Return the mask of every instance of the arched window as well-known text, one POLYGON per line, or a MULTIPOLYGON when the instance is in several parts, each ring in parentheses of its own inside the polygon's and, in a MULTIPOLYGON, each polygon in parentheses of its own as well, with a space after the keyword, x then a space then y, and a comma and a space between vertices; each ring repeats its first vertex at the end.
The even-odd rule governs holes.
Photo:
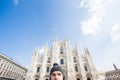
POLYGON ((46 72, 49 72, 49 67, 47 67, 46 72))
POLYGON ((87 80, 92 80, 89 78, 87 78, 87 80))
POLYGON ((78 77, 76 80, 80 80, 78 77))
POLYGON ((84 66, 85 71, 88 71, 87 66, 84 66))
POLYGON ((63 47, 61 47, 60 50, 60 54, 63 54, 63 47))
POLYGON ((46 62, 50 63, 51 58, 49 57, 48 56, 48 61, 46 62))
POLYGON ((78 72, 78 68, 79 67, 75 66, 75 71, 78 72))
POLYGON ((64 60, 62 58, 60 61, 60 64, 64 64, 64 60))
POLYGON ((76 62, 76 57, 73 57, 73 61, 76 62))
POLYGON ((40 71, 40 67, 37 67, 37 71, 35 72, 39 73, 40 71))

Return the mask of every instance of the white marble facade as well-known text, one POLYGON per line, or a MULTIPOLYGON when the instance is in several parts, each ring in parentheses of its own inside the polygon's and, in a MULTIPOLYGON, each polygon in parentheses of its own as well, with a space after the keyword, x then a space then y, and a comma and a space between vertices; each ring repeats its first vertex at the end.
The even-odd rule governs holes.
POLYGON ((53 63, 57 63, 63 68, 65 76, 65 80, 99 80, 98 75, 98 74, 95 67, 93 62, 92 59, 91 55, 88 49, 89 48, 84 48, 84 52, 82 54, 79 50, 76 43, 74 47, 72 47, 69 40, 67 39, 66 39, 63 41, 59 41, 56 39, 54 39, 53 42, 52 46, 49 48, 46 44, 44 48, 38 49, 36 48, 34 51, 31 62, 30 66, 28 71, 26 80, 49 80, 49 74, 50 70, 53 65, 53 63))

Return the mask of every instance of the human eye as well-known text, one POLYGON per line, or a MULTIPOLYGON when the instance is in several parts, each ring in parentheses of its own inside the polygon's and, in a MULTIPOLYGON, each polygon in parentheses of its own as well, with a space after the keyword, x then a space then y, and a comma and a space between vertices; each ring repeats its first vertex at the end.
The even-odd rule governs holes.
POLYGON ((55 74, 52 74, 52 76, 55 76, 55 74))
POLYGON ((59 76, 63 74, 59 73, 58 73, 59 76))

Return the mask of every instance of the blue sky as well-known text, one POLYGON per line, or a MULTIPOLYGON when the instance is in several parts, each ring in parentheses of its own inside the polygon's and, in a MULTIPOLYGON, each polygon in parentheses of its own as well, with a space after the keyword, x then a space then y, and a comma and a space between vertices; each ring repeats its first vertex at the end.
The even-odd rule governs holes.
POLYGON ((0 52, 8 56, 17 62, 27 67, 29 66, 31 59, 33 53, 35 48, 42 48, 46 43, 47 42, 49 46, 51 46, 53 41, 53 39, 55 36, 60 40, 64 40, 67 35, 72 45, 73 46, 75 42, 77 43, 82 54, 83 53, 84 53, 83 49, 85 48, 83 47, 88 47, 92 56, 95 65, 98 71, 110 70, 114 68, 113 67, 112 64, 115 63, 120 69, 120 15, 120 9, 119 11, 120 5, 119 6, 120 1, 118 0, 67 0, 0 0, 0 52))

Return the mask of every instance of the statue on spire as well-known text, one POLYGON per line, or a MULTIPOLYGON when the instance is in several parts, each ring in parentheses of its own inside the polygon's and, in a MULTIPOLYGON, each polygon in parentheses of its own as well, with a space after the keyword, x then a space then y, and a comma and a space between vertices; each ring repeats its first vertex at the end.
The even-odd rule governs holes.
POLYGON ((113 65, 115 70, 118 70, 117 66, 114 64, 113 65))

